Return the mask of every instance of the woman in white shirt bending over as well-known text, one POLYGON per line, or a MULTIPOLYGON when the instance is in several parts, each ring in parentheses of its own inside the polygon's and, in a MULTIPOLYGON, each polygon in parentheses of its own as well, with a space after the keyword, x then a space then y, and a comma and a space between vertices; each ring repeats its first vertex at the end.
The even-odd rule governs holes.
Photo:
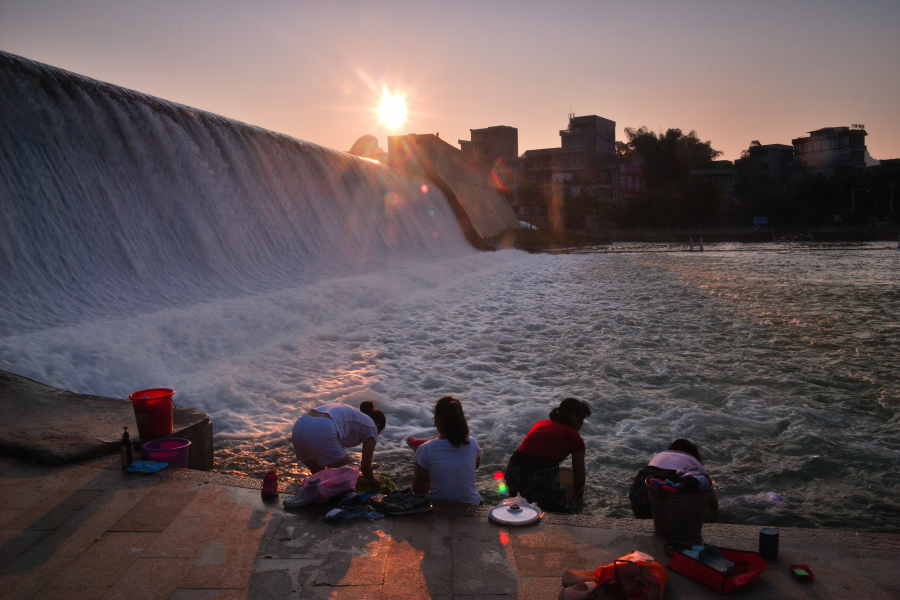
POLYGON ((420 496, 427 492, 432 500, 457 502, 476 505, 481 503, 481 497, 475 485, 475 470, 479 467, 482 451, 474 437, 469 436, 468 426, 460 401, 451 396, 444 396, 436 402, 434 410, 434 423, 440 437, 425 442, 417 448, 414 457, 416 462, 413 483, 413 492, 420 496))
POLYGON ((369 401, 363 401, 359 409, 343 404, 328 404, 309 410, 296 421, 292 433, 292 441, 297 457, 313 474, 327 468, 334 468, 354 463, 345 450, 362 444, 362 453, 360 469, 362 476, 371 482, 374 487, 380 487, 380 481, 373 475, 372 460, 378 436, 386 424, 386 416, 369 401))

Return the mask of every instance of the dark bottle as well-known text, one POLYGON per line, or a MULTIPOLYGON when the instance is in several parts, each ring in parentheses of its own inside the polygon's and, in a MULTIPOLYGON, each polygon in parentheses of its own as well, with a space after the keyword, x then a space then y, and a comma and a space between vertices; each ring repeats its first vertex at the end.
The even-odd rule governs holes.
POLYGON ((777 558, 779 546, 779 532, 774 528, 762 528, 759 533, 759 554, 764 558, 768 560, 777 558))
POLYGON ((132 464, 134 460, 133 451, 133 445, 126 427, 125 426, 121 441, 121 453, 122 469, 125 469, 132 464))

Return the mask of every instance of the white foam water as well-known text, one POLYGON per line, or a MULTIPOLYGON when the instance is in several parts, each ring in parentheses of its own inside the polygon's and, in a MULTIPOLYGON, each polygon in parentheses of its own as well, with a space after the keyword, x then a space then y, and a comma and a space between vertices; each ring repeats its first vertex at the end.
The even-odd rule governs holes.
POLYGON ((347 155, 0 54, 0 198, 0 242, 0 368, 76 392, 122 397, 137 389, 161 385, 176 388, 176 402, 207 410, 216 426, 217 469, 255 474, 275 463, 283 474, 301 476, 287 441, 294 418, 317 403, 376 400, 389 419, 377 451, 378 470, 404 483, 412 477, 412 462, 404 437, 435 435, 430 418, 434 400, 447 393, 461 398, 472 430, 485 452, 478 483, 487 502, 499 500, 494 477, 531 425, 567 395, 587 399, 594 411, 582 430, 588 449, 587 513, 628 516, 627 486, 636 471, 677 436, 696 441, 724 499, 722 521, 899 531, 900 325, 900 253, 877 244, 820 246, 710 246, 705 253, 661 253, 534 255, 513 251, 477 253, 466 243, 445 199, 425 182, 347 155))

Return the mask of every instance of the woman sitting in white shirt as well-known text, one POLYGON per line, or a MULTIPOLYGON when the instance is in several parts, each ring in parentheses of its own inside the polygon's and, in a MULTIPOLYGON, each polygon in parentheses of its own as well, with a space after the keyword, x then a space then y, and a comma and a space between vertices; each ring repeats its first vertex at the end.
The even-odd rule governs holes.
POLYGON ((419 446, 414 457, 416 462, 413 483, 413 492, 417 495, 429 493, 431 500, 457 502, 478 505, 482 500, 475 483, 475 470, 479 467, 482 451, 474 437, 469 436, 468 426, 460 401, 451 396, 444 396, 436 402, 434 412, 434 423, 440 437, 428 441, 419 446))

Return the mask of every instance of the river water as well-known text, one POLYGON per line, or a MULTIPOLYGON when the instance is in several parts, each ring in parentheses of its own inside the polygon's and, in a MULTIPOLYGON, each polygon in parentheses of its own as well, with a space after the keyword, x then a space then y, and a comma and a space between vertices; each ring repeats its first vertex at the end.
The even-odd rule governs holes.
POLYGON ((587 444, 588 485, 584 513, 620 517, 631 515, 626 490, 635 472, 677 436, 696 441, 722 497, 721 522, 900 531, 900 320, 900 252, 884 243, 838 245, 710 245, 705 253, 649 252, 654 246, 623 246, 578 254, 538 255, 509 250, 393 267, 374 273, 326 280, 294 288, 0 339, 1 368, 79 391, 123 396, 143 379, 127 374, 148 361, 177 390, 176 401, 208 410, 216 426, 217 470, 258 475, 274 465, 288 480, 306 475, 293 459, 288 437, 294 418, 320 402, 376 399, 389 418, 376 453, 377 470, 403 484, 410 482, 413 462, 404 437, 434 435, 430 412, 436 398, 449 393, 461 399, 472 431, 485 452, 478 482, 486 503, 501 498, 494 476, 531 426, 566 395, 587 399, 594 411, 581 432, 587 444))
POLYGON ((217 470, 258 475, 274 465, 287 480, 305 475, 293 459, 288 437, 295 418, 318 403, 376 400, 389 419, 376 454, 379 472, 408 484, 413 467, 405 436, 432 436, 432 403, 445 393, 458 396, 485 454, 478 481, 486 503, 501 498, 494 477, 532 424, 568 395, 586 399, 595 411, 582 430, 587 446, 588 484, 585 513, 625 518, 630 512, 625 490, 636 471, 677 436, 697 442, 723 498, 720 521, 900 531, 900 324, 900 252, 884 244, 797 244, 711 245, 702 253, 661 245, 620 245, 565 254, 532 254, 511 250, 480 254, 467 243, 445 197, 425 180, 349 155, 0 52, 0 285, 0 368, 62 389, 123 398, 135 390, 162 386, 176 389, 176 402, 205 409, 214 421, 217 470))

